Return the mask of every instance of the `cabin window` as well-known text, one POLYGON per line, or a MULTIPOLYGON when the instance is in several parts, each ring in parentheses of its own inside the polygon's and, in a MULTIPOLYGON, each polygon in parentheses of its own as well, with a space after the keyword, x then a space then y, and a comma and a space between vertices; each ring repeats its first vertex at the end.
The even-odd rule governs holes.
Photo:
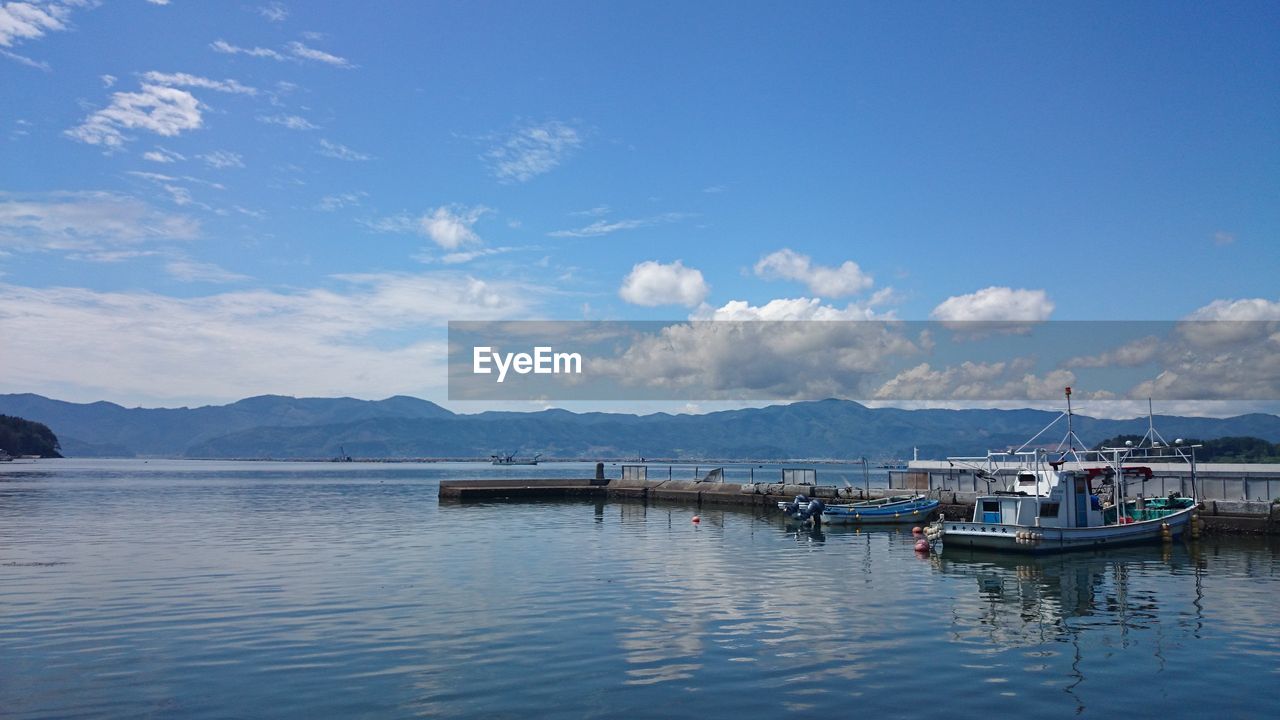
POLYGON ((1060 503, 1056 502, 1051 503, 1043 503, 1040 508, 1040 515, 1043 517, 1057 517, 1059 514, 1060 503))
POLYGON ((1034 484, 1035 480, 1035 475, 1023 473, 1018 476, 1018 483, 1021 485, 1034 484))
POLYGON ((983 512, 999 512, 1000 509, 998 501, 983 501, 983 512))

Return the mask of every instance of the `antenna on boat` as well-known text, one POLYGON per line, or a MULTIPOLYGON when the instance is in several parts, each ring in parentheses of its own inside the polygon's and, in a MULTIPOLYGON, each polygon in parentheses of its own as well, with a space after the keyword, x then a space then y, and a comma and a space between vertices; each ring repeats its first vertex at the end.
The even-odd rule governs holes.
POLYGON ((1073 439, 1074 435, 1073 428, 1073 415, 1071 401, 1071 397, 1072 391, 1070 386, 1066 386, 1064 390, 1067 404, 1067 442, 1069 451, 1074 451, 1074 444, 1073 439))

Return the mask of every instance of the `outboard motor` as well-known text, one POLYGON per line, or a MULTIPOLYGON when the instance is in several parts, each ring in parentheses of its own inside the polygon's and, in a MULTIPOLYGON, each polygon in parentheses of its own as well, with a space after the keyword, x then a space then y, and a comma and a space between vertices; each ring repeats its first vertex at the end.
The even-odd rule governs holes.
POLYGON ((792 501, 785 506, 786 513, 796 519, 807 519, 803 515, 803 510, 807 507, 809 500, 805 495, 801 494, 796 496, 792 501))
POLYGON ((815 498, 806 506, 806 519, 812 519, 815 527, 821 527, 822 514, 825 508, 825 505, 822 500, 815 498))

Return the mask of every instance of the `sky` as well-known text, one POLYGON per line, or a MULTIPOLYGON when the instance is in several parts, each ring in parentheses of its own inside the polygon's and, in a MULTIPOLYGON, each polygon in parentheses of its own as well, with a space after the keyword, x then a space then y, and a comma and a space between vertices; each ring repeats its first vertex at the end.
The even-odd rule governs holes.
POLYGON ((445 324, 459 320, 903 319, 908 320, 1280 320, 1280 5, 1269 3, 443 2, 0 1, 0 392, 33 392, 71 401, 167 406, 221 403, 256 394, 376 398, 408 393, 466 412, 481 406, 447 401, 445 324))

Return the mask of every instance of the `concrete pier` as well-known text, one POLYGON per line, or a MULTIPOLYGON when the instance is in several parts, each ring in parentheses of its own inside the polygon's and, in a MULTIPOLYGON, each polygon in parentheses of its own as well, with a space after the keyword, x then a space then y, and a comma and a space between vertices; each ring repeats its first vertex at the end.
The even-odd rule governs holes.
MULTIPOLYGON (((563 478, 559 479, 512 479, 446 480, 440 482, 439 499, 456 501, 504 501, 565 498, 596 498, 675 501, 700 506, 706 504, 776 509, 776 502, 788 501, 800 494, 823 499, 827 503, 850 502, 912 492, 901 488, 841 488, 819 485, 750 484, 676 480, 563 478)), ((1280 535, 1280 505, 1259 501, 1204 500, 1202 514, 1206 532, 1280 535)), ((950 518, 971 518, 978 493, 934 490, 927 494, 940 500, 940 512, 950 518)))

